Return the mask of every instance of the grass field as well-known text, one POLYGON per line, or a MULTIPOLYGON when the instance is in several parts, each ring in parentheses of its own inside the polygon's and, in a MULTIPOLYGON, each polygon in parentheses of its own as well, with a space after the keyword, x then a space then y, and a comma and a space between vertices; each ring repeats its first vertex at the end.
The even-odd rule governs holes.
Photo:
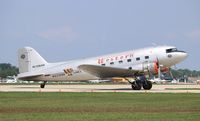
POLYGON ((0 93, 0 121, 39 121, 43 120, 48 121, 105 121, 133 121, 135 120, 144 121, 196 121, 200 119, 200 95, 187 93, 183 94, 174 94, 152 93, 0 93))

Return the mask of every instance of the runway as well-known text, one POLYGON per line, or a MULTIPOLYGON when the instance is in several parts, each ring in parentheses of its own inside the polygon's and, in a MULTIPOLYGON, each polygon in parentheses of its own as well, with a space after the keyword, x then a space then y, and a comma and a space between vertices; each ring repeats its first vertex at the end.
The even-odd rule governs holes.
POLYGON ((187 85, 153 85, 152 89, 150 90, 132 90, 130 85, 126 84, 120 85, 93 85, 95 84, 89 85, 80 85, 77 84, 73 85, 46 85, 44 89, 41 89, 39 85, 0 85, 0 92, 127 92, 138 93, 136 92, 151 93, 200 93, 200 85, 193 84, 187 85))

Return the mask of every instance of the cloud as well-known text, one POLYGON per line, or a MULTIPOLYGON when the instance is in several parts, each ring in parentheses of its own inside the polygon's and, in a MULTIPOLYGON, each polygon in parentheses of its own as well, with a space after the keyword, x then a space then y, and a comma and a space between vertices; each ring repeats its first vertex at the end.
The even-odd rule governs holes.
POLYGON ((186 35, 189 39, 196 40, 200 40, 200 30, 195 30, 193 31, 186 34, 186 35))
POLYGON ((55 28, 47 30, 37 33, 37 36, 47 40, 60 41, 69 41, 73 40, 76 36, 77 34, 74 32, 72 30, 69 26, 65 26, 63 27, 55 28))

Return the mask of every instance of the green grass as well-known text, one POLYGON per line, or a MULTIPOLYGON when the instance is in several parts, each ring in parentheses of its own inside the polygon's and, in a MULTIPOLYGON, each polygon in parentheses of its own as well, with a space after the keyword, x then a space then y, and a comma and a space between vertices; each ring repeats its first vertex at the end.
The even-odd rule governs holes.
POLYGON ((38 121, 42 120, 51 121, 79 121, 77 120, 86 121, 131 121, 135 120, 146 121, 153 121, 157 120, 162 121, 192 121, 200 119, 200 95, 198 94, 184 93, 186 94, 174 94, 152 93, 0 93, 0 121, 38 121))

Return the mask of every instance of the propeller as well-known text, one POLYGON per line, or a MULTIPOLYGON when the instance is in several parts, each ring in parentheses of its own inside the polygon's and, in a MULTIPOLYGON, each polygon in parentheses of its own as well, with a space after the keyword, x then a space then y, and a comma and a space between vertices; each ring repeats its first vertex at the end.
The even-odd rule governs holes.
POLYGON ((158 57, 154 62, 155 65, 154 66, 155 73, 157 74, 159 70, 159 62, 158 57))
POLYGON ((169 73, 171 78, 174 79, 174 77, 171 71, 171 68, 169 68, 169 73))
POLYGON ((159 61, 158 57, 156 60, 157 70, 158 74, 158 78, 161 79, 161 67, 160 69, 161 66, 159 62, 159 61))

